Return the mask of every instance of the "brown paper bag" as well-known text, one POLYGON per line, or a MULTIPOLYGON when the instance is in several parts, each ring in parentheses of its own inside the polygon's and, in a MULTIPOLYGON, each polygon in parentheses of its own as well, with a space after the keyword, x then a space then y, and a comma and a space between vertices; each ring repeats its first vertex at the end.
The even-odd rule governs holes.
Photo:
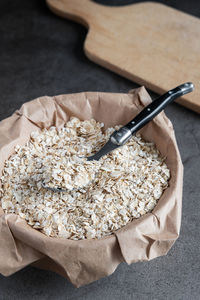
MULTIPOLYGON (((113 273, 118 265, 124 261, 130 264, 134 262, 149 260, 167 253, 179 235, 181 215, 183 169, 172 125, 163 112, 142 129, 141 134, 146 140, 155 142, 162 155, 166 158, 166 162, 171 172, 171 177, 168 188, 164 192, 157 205, 153 211, 133 221, 123 228, 117 231, 113 235, 97 240, 83 240, 77 241, 59 238, 48 237, 27 225, 26 221, 14 214, 5 214, 0 207, 0 272, 5 276, 10 275, 30 264, 42 268, 54 271, 69 279, 77 287, 86 284, 113 273)), ((53 125, 61 128, 72 115, 82 119, 88 119, 93 118, 100 122, 104 122, 106 127, 118 124, 125 124, 133 118, 145 106, 150 103, 151 99, 144 87, 132 91, 128 94, 121 94, 90 92, 50 97, 42 97, 26 103, 10 117, 0 122, 0 172, 4 165, 4 161, 14 152, 14 148, 17 144, 22 145, 28 140, 32 131, 48 128, 53 125)))

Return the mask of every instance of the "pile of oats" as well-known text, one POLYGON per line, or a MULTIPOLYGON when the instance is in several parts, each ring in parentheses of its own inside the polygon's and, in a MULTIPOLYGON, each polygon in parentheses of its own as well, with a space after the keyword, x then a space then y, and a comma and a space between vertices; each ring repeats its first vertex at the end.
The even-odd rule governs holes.
POLYGON ((120 127, 110 128, 103 132, 103 124, 93 120, 81 121, 73 116, 62 129, 58 130, 54 127, 37 132, 33 132, 29 142, 23 147, 17 146, 13 155, 6 161, 1 179, 2 186, 0 203, 5 213, 16 213, 34 228, 39 230, 48 236, 67 238, 75 240, 97 238, 112 234, 116 230, 124 226, 133 219, 152 211, 163 192, 167 188, 170 172, 153 143, 145 142, 138 134, 130 139, 127 144, 104 157, 99 161, 86 161, 83 157, 93 154, 101 148, 107 141, 112 132, 120 127), (59 184, 68 188, 70 192, 53 192, 42 187, 42 181, 51 184, 51 179, 54 184, 59 184), (83 187, 77 191, 72 188, 83 187))

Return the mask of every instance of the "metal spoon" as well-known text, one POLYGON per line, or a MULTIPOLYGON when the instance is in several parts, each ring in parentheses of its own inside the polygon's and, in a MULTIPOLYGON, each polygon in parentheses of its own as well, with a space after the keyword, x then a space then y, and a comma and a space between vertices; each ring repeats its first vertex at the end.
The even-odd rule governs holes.
MULTIPOLYGON (((162 95, 147 106, 132 120, 127 124, 123 127, 113 133, 110 137, 107 143, 95 154, 88 157, 87 158, 88 161, 95 160, 99 160, 103 156, 109 153, 119 147, 123 146, 135 133, 149 122, 157 115, 170 103, 176 99, 183 95, 191 92, 194 90, 194 86, 192 82, 187 82, 169 91, 162 95)), ((51 190, 55 192, 69 192, 69 191, 58 187, 53 188, 49 187, 42 183, 43 188, 51 190)), ((76 189, 77 190, 83 189, 83 187, 76 189)))

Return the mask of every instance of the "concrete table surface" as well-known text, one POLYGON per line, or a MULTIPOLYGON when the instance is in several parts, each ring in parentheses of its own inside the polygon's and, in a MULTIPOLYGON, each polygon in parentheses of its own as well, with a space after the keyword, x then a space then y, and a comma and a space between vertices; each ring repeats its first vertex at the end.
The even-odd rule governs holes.
MULTIPOLYGON (((157 258, 149 262, 136 263, 129 266, 123 262, 112 275, 78 289, 74 288, 67 280, 54 273, 28 267, 7 278, 0 275, 0 300, 17 299, 49 299, 94 299, 98 300, 127 299, 162 299, 189 300, 200 299, 200 256, 199 252, 200 244, 199 234, 200 202, 200 115, 186 109, 175 103, 165 109, 167 116, 172 120, 184 166, 184 179, 182 225, 179 239, 166 256, 157 258)), ((72 22, 58 18, 48 10, 43 0, 0 0, 0 121, 10 115, 25 102, 43 95, 52 95, 75 92, 84 91, 126 92, 137 85, 89 61, 82 52, 84 39, 87 32, 85 28, 72 22)), ((168 5, 200 17, 200 3, 194 1, 167 1, 168 5)), ((98 0, 99 3, 112 5, 133 3, 137 1, 114 0, 102 1, 98 0)), ((154 98, 157 96, 150 92, 154 98)))

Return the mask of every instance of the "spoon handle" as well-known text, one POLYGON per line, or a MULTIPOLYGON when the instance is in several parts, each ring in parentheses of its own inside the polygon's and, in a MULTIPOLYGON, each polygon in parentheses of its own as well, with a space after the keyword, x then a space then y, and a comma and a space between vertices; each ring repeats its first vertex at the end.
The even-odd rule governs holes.
POLYGON ((114 143, 118 145, 122 145, 126 143, 130 137, 143 127, 157 115, 170 103, 181 96, 185 94, 189 93, 193 91, 194 87, 193 83, 189 82, 181 85, 169 91, 162 95, 147 106, 132 120, 127 124, 119 130, 113 133, 111 140, 114 143))

